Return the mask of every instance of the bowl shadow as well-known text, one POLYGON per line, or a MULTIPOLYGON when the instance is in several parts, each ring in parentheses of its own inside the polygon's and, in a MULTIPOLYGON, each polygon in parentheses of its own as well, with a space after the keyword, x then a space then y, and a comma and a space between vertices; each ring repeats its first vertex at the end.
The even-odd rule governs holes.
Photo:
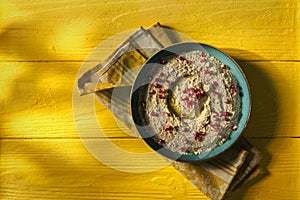
POLYGON ((278 103, 276 100, 278 95, 272 82, 270 75, 264 70, 265 66, 272 67, 272 65, 270 61, 265 60, 258 55, 244 50, 234 49, 223 49, 225 53, 228 52, 239 65, 243 71, 249 83, 252 102, 252 108, 250 118, 246 128, 242 134, 248 140, 261 152, 262 159, 257 167, 260 169, 259 175, 249 182, 243 185, 234 191, 233 194, 226 199, 234 200, 243 199, 249 189, 265 177, 269 175, 267 168, 272 158, 271 154, 267 150, 267 146, 276 135, 276 131, 275 130, 277 126, 279 113, 278 108, 278 103), (257 58, 254 60, 246 60, 238 55, 249 55, 246 57, 257 58), (264 64, 264 67, 261 65, 264 64))

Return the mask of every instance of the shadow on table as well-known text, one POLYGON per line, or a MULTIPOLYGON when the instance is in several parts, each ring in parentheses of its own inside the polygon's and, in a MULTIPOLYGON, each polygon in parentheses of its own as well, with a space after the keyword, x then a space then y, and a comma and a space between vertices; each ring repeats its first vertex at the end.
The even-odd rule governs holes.
POLYGON ((252 109, 250 119, 248 125, 243 134, 252 144, 258 148, 262 155, 262 159, 258 167, 261 168, 261 172, 256 178, 237 189, 228 199, 234 200, 235 199, 241 199, 245 196, 248 189, 257 183, 265 177, 269 175, 267 168, 272 158, 271 154, 267 150, 267 146, 276 132, 275 130, 277 126, 278 120, 278 104, 276 100, 277 94, 270 76, 264 69, 261 65, 263 64, 272 67, 271 61, 266 61, 262 58, 252 53, 243 50, 233 49, 224 49, 224 51, 237 56, 232 56, 237 62, 240 66, 244 72, 247 78, 248 82, 250 86, 250 91, 252 98, 252 109), (237 55, 249 55, 246 57, 257 58, 253 61, 245 60, 237 55), (257 139, 264 139, 264 142, 262 142, 257 139))

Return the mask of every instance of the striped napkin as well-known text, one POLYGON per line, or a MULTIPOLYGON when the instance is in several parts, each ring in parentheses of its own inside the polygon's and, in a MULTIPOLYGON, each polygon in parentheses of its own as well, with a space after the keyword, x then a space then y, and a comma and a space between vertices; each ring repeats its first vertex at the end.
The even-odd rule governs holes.
MULTIPOLYGON (((130 91, 136 76, 139 68, 143 65, 149 57, 161 49, 175 43, 182 42, 191 41, 190 39, 181 35, 176 32, 166 28, 158 23, 148 29, 140 28, 133 33, 112 53, 104 60, 84 74, 78 81, 78 87, 81 95, 92 93, 96 94, 97 98, 118 118, 131 130, 135 132, 135 127, 130 115, 129 105, 130 97, 130 91), (118 94, 116 99, 114 93, 118 94)), ((259 164, 261 156, 258 150, 243 137, 241 137, 238 142, 229 149, 217 157, 208 161, 199 163, 188 163, 184 162, 170 161, 170 164, 208 197, 211 199, 222 199, 226 198, 236 189, 241 185, 255 178, 261 171, 259 164)))

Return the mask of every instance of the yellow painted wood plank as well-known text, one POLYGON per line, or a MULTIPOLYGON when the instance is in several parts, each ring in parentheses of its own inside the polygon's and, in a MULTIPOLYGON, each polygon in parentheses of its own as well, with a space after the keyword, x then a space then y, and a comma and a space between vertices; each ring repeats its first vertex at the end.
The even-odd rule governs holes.
MULTIPOLYGON (((73 117, 72 102, 72 93, 76 78, 76 74, 81 64, 80 62, 0 62, 1 73, 0 85, 3 90, 1 95, 0 124, 1 129, 0 134, 1 138, 63 138, 78 137, 76 127, 74 121, 80 122, 84 119, 90 119, 93 113, 87 113, 79 117, 75 120, 73 117)), ((240 61, 240 65, 244 70, 248 78, 251 90, 253 102, 253 109, 250 122, 245 134, 250 137, 291 137, 300 136, 299 114, 300 110, 299 104, 300 100, 300 62, 254 62, 240 61)), ((129 136, 119 129, 114 118, 108 110, 95 99, 95 107, 98 121, 105 134, 109 137, 127 137, 129 136)), ((92 128, 93 122, 88 120, 85 125, 85 129, 91 132, 98 131, 92 128)), ((78 109, 86 110, 86 106, 78 109)))
MULTIPOLYGON (((144 173, 127 173, 112 169, 99 162, 89 154, 78 139, 1 139, 1 160, 0 164, 1 176, 1 198, 6 199, 124 199, 208 199, 190 183, 186 180, 173 168, 169 166, 156 171, 144 173)), ((278 139, 253 139, 251 140, 262 152, 264 156, 261 165, 269 170, 269 174, 251 186, 244 187, 241 191, 235 194, 233 199, 269 199, 300 199, 300 153, 299 149, 300 143, 300 138, 280 138, 278 139)), ((139 144, 139 139, 112 139, 118 145, 128 151, 143 152, 145 147, 139 144)), ((131 167, 135 167, 134 160, 131 167)))
MULTIPOLYGON (((235 0, 225 1, 210 0, 205 2, 196 0, 174 1, 169 0, 135 1, 75 1, 46 1, 40 2, 32 1, 15 1, 0 2, 0 10, 2 14, 0 20, 0 61, 67 60, 82 60, 101 42, 118 33, 135 29, 141 26, 149 27, 158 21, 200 42, 207 43, 226 50, 234 56, 239 56, 244 59, 257 60, 256 54, 266 60, 300 60, 299 47, 299 6, 296 0, 234 1, 235 0)), ((116 45, 121 41, 115 41, 116 45)))

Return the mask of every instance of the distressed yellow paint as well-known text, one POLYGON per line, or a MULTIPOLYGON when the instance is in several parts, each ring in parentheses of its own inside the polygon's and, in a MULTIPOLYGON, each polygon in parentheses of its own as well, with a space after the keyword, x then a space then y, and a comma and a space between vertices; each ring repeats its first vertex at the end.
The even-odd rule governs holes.
MULTIPOLYGON (((263 152, 262 166, 268 168, 269 174, 261 180, 233 195, 233 199, 300 199, 300 167, 299 163, 300 111, 300 1, 286 0, 243 1, 239 0, 220 1, 216 0, 199 1, 193 0, 136 1, 126 0, 100 1, 33 1, 15 0, 0 2, 0 136, 0 195, 2 199, 147 199, 208 199, 173 168, 168 166, 156 171, 137 174, 127 173, 112 169, 95 159, 86 149, 79 138, 73 118, 72 107, 72 94, 77 72, 82 62, 97 45, 118 33, 135 29, 141 26, 149 27, 158 21, 201 42, 210 44, 220 48, 238 60, 249 81, 253 99, 253 109, 250 122, 244 134, 263 152)), ((111 113, 96 100, 96 117, 106 137, 101 140, 108 140, 121 149, 134 153, 147 153, 152 151, 142 140, 133 137, 118 127, 111 113)), ((122 34, 111 44, 105 44, 104 53, 111 51, 110 45, 116 46, 126 34, 122 34)), ((85 122, 84 126, 89 132, 93 132, 92 124, 85 122)), ((86 113, 77 120, 88 119, 92 113, 86 113)), ((125 167, 134 168, 134 163, 125 167)))

